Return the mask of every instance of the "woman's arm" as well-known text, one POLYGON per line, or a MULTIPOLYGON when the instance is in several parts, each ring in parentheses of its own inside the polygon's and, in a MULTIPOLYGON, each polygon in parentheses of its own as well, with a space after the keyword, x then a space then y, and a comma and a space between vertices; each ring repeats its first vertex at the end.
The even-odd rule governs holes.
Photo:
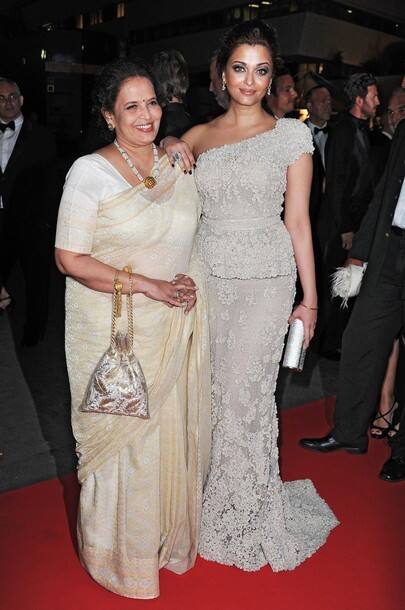
POLYGON ((192 169, 195 167, 196 157, 195 151, 197 143, 199 140, 205 128, 205 125, 198 125, 188 130, 180 139, 170 136, 163 139, 160 143, 160 147, 164 149, 173 167, 177 162, 184 173, 192 173, 192 169), (176 158, 178 154, 182 157, 176 158))
POLYGON ((303 154, 296 162, 289 166, 287 176, 287 187, 285 197, 285 212, 284 221, 291 238, 299 276, 304 296, 301 304, 296 307, 292 314, 290 321, 299 317, 304 323, 305 335, 305 346, 307 346, 313 336, 317 317, 317 300, 314 259, 311 228, 309 216, 309 199, 312 176, 312 160, 310 154, 303 154))
MULTIPOLYGON (((55 258, 58 269, 64 274, 70 276, 90 289, 101 292, 113 293, 114 280, 117 276, 123 286, 122 292, 126 295, 129 291, 129 275, 123 271, 119 271, 112 267, 93 258, 87 254, 81 254, 56 248, 55 258)), ((132 276, 133 284, 132 289, 133 293, 141 293, 154 300, 163 302, 170 306, 187 307, 189 299, 195 299, 195 290, 186 279, 182 282, 182 277, 171 282, 147 277, 133 272, 132 276)))

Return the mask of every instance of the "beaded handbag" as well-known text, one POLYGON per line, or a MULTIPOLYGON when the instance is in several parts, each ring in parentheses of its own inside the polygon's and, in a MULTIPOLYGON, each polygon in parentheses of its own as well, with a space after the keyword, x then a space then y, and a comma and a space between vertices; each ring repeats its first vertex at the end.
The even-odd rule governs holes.
POLYGON ((126 298, 128 322, 128 333, 117 332, 117 318, 121 317, 122 299, 122 283, 115 279, 112 300, 111 344, 99 361, 91 377, 82 403, 80 407, 80 411, 92 413, 101 413, 139 417, 145 419, 149 419, 148 396, 146 381, 142 368, 133 351, 133 316, 131 268, 126 266, 123 270, 129 274, 129 292, 126 298))

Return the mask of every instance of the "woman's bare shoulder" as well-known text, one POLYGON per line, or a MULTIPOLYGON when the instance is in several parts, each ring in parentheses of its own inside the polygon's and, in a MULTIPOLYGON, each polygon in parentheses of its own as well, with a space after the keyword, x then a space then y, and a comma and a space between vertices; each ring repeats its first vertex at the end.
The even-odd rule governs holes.
POLYGON ((204 136, 209 124, 198 124, 189 129, 182 137, 181 139, 189 145, 192 150, 204 136))
POLYGON ((209 144, 215 135, 221 123, 221 117, 218 117, 208 123, 196 125, 191 129, 181 138, 188 143, 194 154, 199 154, 203 150, 209 146, 209 144))

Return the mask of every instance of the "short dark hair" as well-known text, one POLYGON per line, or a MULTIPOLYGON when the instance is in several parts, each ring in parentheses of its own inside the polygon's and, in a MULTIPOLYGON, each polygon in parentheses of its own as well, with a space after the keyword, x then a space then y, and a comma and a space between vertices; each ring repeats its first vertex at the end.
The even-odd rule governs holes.
POLYGON ((315 85, 307 91, 304 97, 304 101, 306 105, 309 101, 311 101, 312 96, 315 91, 321 89, 325 89, 329 91, 328 87, 325 85, 315 85))
POLYGON ((344 89, 350 108, 352 108, 355 103, 357 97, 365 98, 367 94, 369 86, 377 84, 374 76, 370 73, 356 73, 351 75, 345 84, 344 89))
POLYGON ((21 91, 19 86, 17 82, 10 78, 4 77, 0 77, 0 84, 5 83, 12 86, 15 86, 19 93, 21 94, 21 91))
POLYGON ((154 55, 152 63, 152 69, 157 85, 157 91, 159 99, 162 105, 167 105, 170 101, 172 97, 176 97, 182 100, 186 94, 189 87, 189 80, 187 64, 181 52, 175 49, 167 51, 160 51, 154 55))
POLYGON ((274 73, 279 68, 281 61, 277 34, 274 28, 264 23, 263 21, 257 19, 238 24, 228 31, 224 36, 221 47, 218 54, 217 67, 220 75, 224 69, 230 56, 236 48, 243 44, 254 45, 264 45, 269 51, 272 58, 274 73))
POLYGON ((281 77, 288 76, 289 76, 294 80, 292 75, 290 71, 286 65, 282 63, 281 63, 275 73, 273 77, 272 84, 272 92, 275 97, 277 97, 277 87, 278 81, 281 77))
POLYGON ((103 135, 107 137, 108 131, 106 125, 101 113, 102 110, 113 112, 116 100, 122 85, 126 80, 132 77, 143 77, 149 79, 155 89, 155 84, 153 75, 148 65, 143 59, 139 58, 129 59, 125 58, 116 60, 105 65, 98 76, 95 83, 92 94, 93 104, 92 111, 96 116, 99 129, 104 132, 103 135))
POLYGON ((218 47, 216 48, 215 48, 211 51, 209 56, 210 62, 211 63, 214 59, 217 60, 220 50, 218 47))
POLYGON ((405 88, 401 86, 396 86, 392 91, 389 97, 389 99, 394 95, 401 95, 405 93, 405 88))

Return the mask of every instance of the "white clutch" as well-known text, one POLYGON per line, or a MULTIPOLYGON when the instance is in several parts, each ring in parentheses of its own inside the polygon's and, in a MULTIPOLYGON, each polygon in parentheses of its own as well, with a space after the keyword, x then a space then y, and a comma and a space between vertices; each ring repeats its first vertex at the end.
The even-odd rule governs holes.
POLYGON ((289 329, 288 338, 286 343, 282 365, 285 368, 289 368, 299 372, 303 370, 306 351, 303 346, 304 342, 304 326, 302 321, 298 318, 294 320, 289 329))
POLYGON ((351 264, 345 267, 339 267, 331 276, 331 291, 332 297, 338 297, 342 298, 342 307, 347 307, 348 301, 349 298, 357 296, 359 294, 364 273, 367 267, 367 263, 365 263, 361 266, 351 264))

